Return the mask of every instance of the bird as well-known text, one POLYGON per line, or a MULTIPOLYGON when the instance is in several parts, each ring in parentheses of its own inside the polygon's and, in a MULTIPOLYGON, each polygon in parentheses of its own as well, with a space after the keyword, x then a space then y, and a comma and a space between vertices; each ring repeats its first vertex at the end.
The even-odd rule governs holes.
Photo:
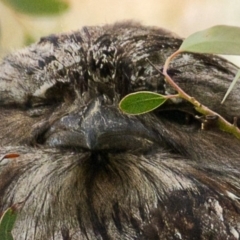
MULTIPOLYGON (((8 207, 20 205, 12 232, 14 240, 96 240, 138 240, 161 240, 180 239, 191 240, 240 239, 240 154, 239 139, 230 134, 219 129, 216 124, 205 124, 206 128, 202 129, 201 114, 197 112, 193 106, 184 100, 168 100, 164 106, 142 115, 128 115, 119 108, 119 101, 128 94, 140 91, 150 91, 165 95, 177 93, 166 81, 161 71, 167 58, 180 47, 184 39, 169 31, 160 27, 148 26, 132 21, 125 21, 101 26, 87 26, 73 32, 56 34, 40 38, 38 42, 9 54, 0 61, 0 212, 4 212, 8 207)), ((176 57, 169 66, 168 72, 174 81, 188 94, 219 114, 232 124, 239 126, 240 99, 239 94, 240 86, 238 82, 223 105, 220 103, 238 69, 235 65, 216 55, 185 52, 176 57)))

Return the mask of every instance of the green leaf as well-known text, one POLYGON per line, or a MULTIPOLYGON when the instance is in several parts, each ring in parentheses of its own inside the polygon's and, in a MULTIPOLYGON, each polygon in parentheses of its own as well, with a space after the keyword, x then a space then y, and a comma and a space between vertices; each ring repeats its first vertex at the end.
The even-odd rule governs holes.
POLYGON ((128 114, 137 115, 149 112, 157 108, 163 104, 167 99, 166 97, 157 93, 145 91, 140 91, 142 92, 138 92, 130 94, 126 96, 120 101, 119 106, 122 111, 128 114))
POLYGON ((223 104, 229 94, 232 90, 238 80, 239 80, 240 76, 240 69, 239 69, 234 79, 230 85, 221 103, 222 104, 223 104))
POLYGON ((11 232, 12 230, 17 217, 17 212, 15 208, 16 207, 10 207, 5 211, 1 217, 0 222, 0 239, 3 240, 13 240, 13 238, 11 232))
POLYGON ((195 52, 202 53, 222 54, 225 55, 240 55, 240 27, 227 26, 223 25, 218 25, 202 31, 197 32, 191 35, 185 39, 180 47, 179 51, 195 52))
POLYGON ((33 15, 52 15, 59 14, 67 10, 69 6, 67 2, 63 0, 1 0, 16 11, 19 12, 26 14, 33 15))

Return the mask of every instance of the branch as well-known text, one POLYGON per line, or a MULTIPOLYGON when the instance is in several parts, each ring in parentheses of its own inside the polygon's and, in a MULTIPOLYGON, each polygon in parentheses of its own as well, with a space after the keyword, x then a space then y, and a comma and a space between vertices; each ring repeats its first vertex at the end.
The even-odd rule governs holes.
POLYGON ((233 124, 230 123, 220 115, 202 104, 193 97, 190 96, 179 87, 169 75, 168 76, 167 70, 171 61, 178 55, 183 52, 179 50, 175 51, 171 56, 166 59, 162 73, 148 60, 152 66, 154 66, 157 71, 165 76, 165 78, 166 82, 172 86, 178 93, 178 97, 184 99, 189 102, 195 107, 196 111, 197 111, 205 116, 209 116, 208 115, 217 117, 217 122, 216 122, 219 129, 221 129, 221 130, 232 134, 239 139, 240 139, 240 131, 236 124, 236 120, 233 124))

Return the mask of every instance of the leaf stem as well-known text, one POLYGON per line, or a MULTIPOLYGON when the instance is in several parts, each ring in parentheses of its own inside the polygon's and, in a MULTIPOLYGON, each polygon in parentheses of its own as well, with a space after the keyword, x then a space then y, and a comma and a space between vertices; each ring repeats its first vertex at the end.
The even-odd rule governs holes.
POLYGON ((202 114, 206 116, 209 115, 213 115, 218 117, 217 122, 218 127, 223 131, 228 132, 232 134, 239 139, 240 139, 240 131, 236 124, 232 124, 230 123, 220 115, 217 113, 213 111, 199 102, 193 97, 190 96, 179 87, 168 74, 167 72, 168 66, 169 68, 170 63, 173 59, 174 58, 181 53, 183 52, 179 50, 175 51, 171 56, 166 59, 163 70, 163 74, 165 77, 166 82, 172 86, 178 93, 178 97, 182 98, 193 104, 196 110, 197 111, 202 114))

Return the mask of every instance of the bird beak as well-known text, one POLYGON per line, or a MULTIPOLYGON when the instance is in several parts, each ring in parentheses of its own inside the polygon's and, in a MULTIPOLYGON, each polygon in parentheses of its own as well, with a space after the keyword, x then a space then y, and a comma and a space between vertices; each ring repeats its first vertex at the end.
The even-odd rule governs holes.
POLYGON ((71 113, 68 115, 63 117, 52 126, 46 135, 46 144, 52 147, 71 147, 84 149, 92 151, 105 150, 117 150, 124 151, 128 150, 139 151, 144 151, 150 149, 155 145, 158 138, 159 138, 155 132, 145 127, 138 117, 125 115, 113 106, 109 106, 102 104, 101 98, 97 98, 88 105, 85 109, 80 112, 71 113))

